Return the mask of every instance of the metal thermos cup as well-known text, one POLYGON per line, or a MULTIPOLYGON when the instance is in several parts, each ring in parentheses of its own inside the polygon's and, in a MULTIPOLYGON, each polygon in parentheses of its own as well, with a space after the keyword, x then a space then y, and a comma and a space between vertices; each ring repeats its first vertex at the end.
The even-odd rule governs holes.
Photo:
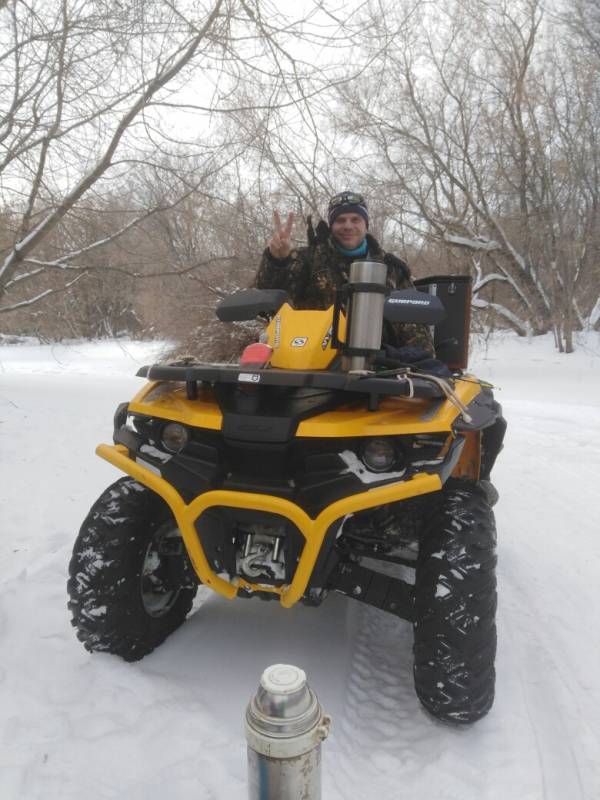
POLYGON ((258 689, 247 708, 245 720, 245 728, 248 747, 248 768, 249 800, 321 800, 321 743, 329 733, 330 719, 323 713, 316 696, 307 683, 304 670, 291 665, 277 664, 267 668, 262 675, 258 689))
MULTIPOLYGON (((347 347, 376 352, 381 348, 385 294, 366 287, 361 289, 360 284, 374 284, 385 287, 387 274, 387 268, 384 263, 371 261, 354 261, 350 268, 349 284, 359 285, 351 294, 348 313, 349 329, 347 340, 347 347)), ((358 371, 366 369, 369 363, 369 353, 361 355, 349 355, 344 360, 343 368, 349 371, 358 371)))

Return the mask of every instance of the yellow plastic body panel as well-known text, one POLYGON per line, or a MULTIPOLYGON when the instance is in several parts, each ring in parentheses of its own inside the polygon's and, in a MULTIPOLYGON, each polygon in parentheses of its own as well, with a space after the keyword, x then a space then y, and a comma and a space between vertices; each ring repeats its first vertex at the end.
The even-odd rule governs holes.
POLYGON ((437 491, 442 487, 439 476, 420 473, 410 480, 368 490, 334 502, 313 519, 301 508, 289 500, 271 495, 223 490, 213 490, 200 495, 188 505, 172 485, 144 465, 130 458, 126 447, 102 444, 96 449, 97 454, 161 496, 169 506, 177 523, 193 566, 200 580, 215 591, 231 600, 241 587, 254 591, 270 591, 279 595, 281 604, 288 609, 304 595, 328 528, 337 520, 357 511, 437 491), (286 586, 276 587, 250 583, 239 579, 233 584, 212 571, 196 531, 195 523, 205 510, 216 506, 251 509, 282 515, 297 527, 306 541, 292 583, 286 586))
MULTIPOLYGON (((331 339, 333 319, 333 305, 325 310, 295 310, 286 302, 267 326, 268 344, 274 349, 270 362, 271 366, 277 368, 301 370, 326 370, 339 351, 331 347, 331 339)), ((341 341, 345 340, 345 315, 340 314, 338 335, 341 341)))
POLYGON ((187 398, 185 387, 178 383, 170 383, 153 381, 145 385, 135 396, 128 406, 129 412, 159 417, 191 426, 214 430, 220 430, 222 426, 222 415, 212 391, 203 389, 199 390, 198 398, 192 401, 187 398))
POLYGON ((452 473, 452 478, 463 478, 473 480, 478 480, 480 476, 481 462, 481 431, 473 431, 465 433, 465 443, 459 460, 452 473))
MULTIPOLYGON (((357 397, 356 401, 333 411, 323 413, 300 422, 295 438, 320 438, 353 437, 428 433, 442 431, 449 431, 459 412, 457 408, 447 400, 442 401, 432 414, 432 401, 401 397, 382 400, 378 411, 371 412, 366 409, 364 398, 357 397)), ((129 412, 167 419, 195 427, 219 431, 222 426, 222 415, 210 389, 200 389, 197 400, 188 400, 184 386, 174 383, 150 382, 129 403, 129 412)), ((465 376, 469 380, 456 380, 455 393, 466 406, 480 393, 481 388, 476 379, 465 376)))
MULTIPOLYGON (((442 401, 437 409, 432 414, 432 402, 424 399, 399 397, 383 399, 377 412, 368 411, 362 399, 351 405, 301 421, 295 437, 327 438, 373 436, 428 433, 450 430, 459 412, 455 405, 447 400, 442 401)), ((470 380, 457 380, 455 387, 455 392, 464 405, 468 405, 481 391, 480 384, 470 380)))

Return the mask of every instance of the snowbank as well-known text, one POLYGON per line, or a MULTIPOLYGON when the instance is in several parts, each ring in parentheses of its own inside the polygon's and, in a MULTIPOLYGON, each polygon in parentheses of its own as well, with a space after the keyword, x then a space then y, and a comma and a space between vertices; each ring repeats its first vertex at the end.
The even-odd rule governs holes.
POLYGON ((0 341, 0 373, 33 375, 46 374, 69 374, 102 376, 121 375, 134 375, 140 366, 157 361, 172 345, 168 342, 160 341, 103 340, 94 342, 80 341, 42 345, 25 338, 21 343, 2 346, 0 341))

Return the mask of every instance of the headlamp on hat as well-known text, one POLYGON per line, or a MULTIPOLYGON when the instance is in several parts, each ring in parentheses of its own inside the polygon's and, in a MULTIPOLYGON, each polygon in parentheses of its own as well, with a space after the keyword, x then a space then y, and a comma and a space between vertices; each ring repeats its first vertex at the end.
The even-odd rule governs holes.
POLYGON ((360 215, 365 221, 368 227, 369 222, 367 204, 365 199, 361 194, 348 191, 337 194, 330 199, 328 209, 328 222, 331 226, 340 214, 350 213, 355 213, 360 215))

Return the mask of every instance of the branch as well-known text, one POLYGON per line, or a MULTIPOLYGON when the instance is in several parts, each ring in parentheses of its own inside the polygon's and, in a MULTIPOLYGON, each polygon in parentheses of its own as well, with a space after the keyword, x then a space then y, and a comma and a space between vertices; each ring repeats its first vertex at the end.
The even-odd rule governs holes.
MULTIPOLYGON (((66 266, 68 262, 83 255, 87 254, 109 243, 113 242, 130 230, 136 225, 156 213, 174 208, 180 202, 193 192, 193 188, 182 197, 172 203, 150 209, 135 218, 114 233, 101 239, 99 239, 80 249, 66 254, 57 259, 48 261, 31 258, 25 258, 22 260, 35 265, 49 267, 62 267, 66 266)), ((14 281, 7 282, 7 287, 20 278, 15 278, 14 281)))
POLYGON ((492 310, 505 319, 518 331, 523 335, 532 335, 532 330, 531 326, 528 321, 524 321, 519 318, 505 306, 479 298, 475 298, 472 302, 473 307, 492 310))
POLYGON ((444 241, 452 245, 466 248, 472 250, 489 252, 494 251, 501 250, 502 246, 494 240, 487 239, 483 237, 477 237, 474 239, 467 238, 444 232, 443 237, 444 241))
POLYGON ((473 292, 474 294, 478 292, 486 286, 487 284, 495 282, 508 282, 508 278, 506 276, 496 273, 492 273, 476 281, 473 287, 473 292))
POLYGON ((26 259, 23 263, 31 264, 40 268, 16 277, 10 281, 6 288, 11 287, 19 281, 29 279, 47 270, 54 270, 91 273, 96 271, 113 272, 136 279, 149 279, 170 276, 181 276, 192 272, 200 268, 225 262, 230 262, 234 259, 233 255, 209 258, 192 264, 182 268, 165 269, 147 273, 135 271, 112 265, 64 264, 60 259, 55 261, 46 261, 30 258, 26 259))
POLYGON ((71 281, 67 283, 63 286, 58 288, 45 290, 45 291, 32 298, 7 306, 0 307, 0 314, 17 310, 18 308, 28 307, 37 303, 43 299, 53 294, 65 291, 68 289, 87 274, 84 272, 76 277, 71 281))
POLYGON ((20 241, 16 243, 12 251, 0 266, 0 286, 8 280, 17 266, 50 232, 77 202, 111 165, 112 158, 125 132, 137 116, 147 105, 151 98, 173 78, 192 58, 217 17, 224 0, 218 0, 202 28, 179 57, 174 60, 171 66, 149 82, 145 90, 122 117, 104 154, 94 167, 62 201, 54 210, 20 241))
POLYGON ((589 316, 588 323, 591 330, 595 330, 600 322, 600 296, 599 296, 589 316))

